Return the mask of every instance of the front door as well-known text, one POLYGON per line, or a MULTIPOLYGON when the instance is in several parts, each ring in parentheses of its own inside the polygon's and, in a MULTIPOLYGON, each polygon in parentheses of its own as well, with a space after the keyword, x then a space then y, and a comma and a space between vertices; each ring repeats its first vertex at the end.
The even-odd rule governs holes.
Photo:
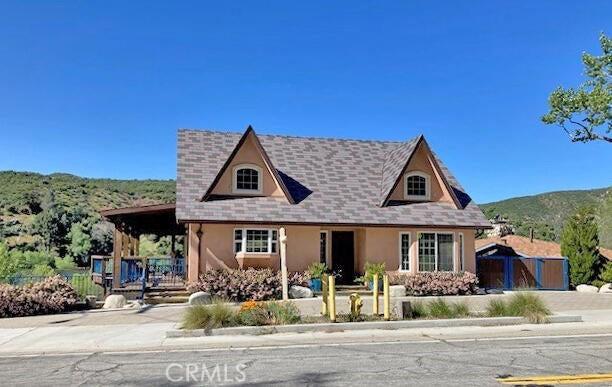
POLYGON ((332 271, 341 273, 337 280, 338 284, 352 284, 354 277, 354 233, 351 231, 332 231, 332 271))

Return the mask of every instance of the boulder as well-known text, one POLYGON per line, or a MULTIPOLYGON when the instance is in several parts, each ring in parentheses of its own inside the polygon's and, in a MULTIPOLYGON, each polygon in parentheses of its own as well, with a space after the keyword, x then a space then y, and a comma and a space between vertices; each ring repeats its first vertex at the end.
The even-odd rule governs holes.
POLYGON ((477 295, 485 295, 487 294, 486 289, 482 288, 478 288, 477 287, 475 295, 476 294, 477 295))
POLYGON ((206 292, 200 291, 199 291, 190 295, 188 301, 189 305, 204 305, 211 304, 212 300, 212 298, 210 294, 206 292))
POLYGON ((135 309, 139 310, 142 308, 143 304, 142 300, 138 300, 127 303, 123 308, 126 309, 135 309))
POLYGON ((292 298, 312 298, 314 295, 313 291, 310 288, 301 286, 293 285, 289 290, 289 296, 292 298))
POLYGON ((114 309, 123 308, 127 303, 127 301, 124 295, 117 294, 113 294, 106 297, 105 302, 102 308, 105 309, 114 309))
POLYGON ((608 283, 601 286, 599 290, 599 293, 612 293, 612 284, 608 283))
POLYGON ((488 294, 504 294, 504 291, 501 289, 487 289, 486 292, 488 294))
POLYGON ((599 289, 595 286, 594 286, 583 284, 576 286, 576 290, 577 292, 586 293, 598 293, 599 289))
POLYGON ((96 309, 97 297, 93 295, 89 295, 85 297, 85 303, 88 309, 96 309))
POLYGON ((402 285, 391 285, 393 286, 389 286, 389 291, 390 297, 402 297, 406 296, 406 287, 402 285))

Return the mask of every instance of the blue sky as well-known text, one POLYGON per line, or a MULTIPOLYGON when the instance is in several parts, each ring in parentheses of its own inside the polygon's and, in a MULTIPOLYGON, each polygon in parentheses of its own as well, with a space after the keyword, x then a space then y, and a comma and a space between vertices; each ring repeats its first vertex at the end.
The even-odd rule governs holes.
POLYGON ((547 95, 558 85, 573 86, 582 81, 581 51, 600 52, 597 39, 601 30, 612 34, 612 1, 499 1, 297 2, 77 1, 69 2, 1 1, 0 10, 0 169, 29 170, 43 173, 66 172, 89 177, 136 178, 174 178, 176 173, 176 128, 208 128, 239 131, 251 123, 258 133, 392 140, 405 140, 421 132, 476 200, 482 202, 547 191, 598 187, 612 185, 612 145, 600 143, 572 144, 558 128, 541 124, 539 118, 547 110, 547 95))

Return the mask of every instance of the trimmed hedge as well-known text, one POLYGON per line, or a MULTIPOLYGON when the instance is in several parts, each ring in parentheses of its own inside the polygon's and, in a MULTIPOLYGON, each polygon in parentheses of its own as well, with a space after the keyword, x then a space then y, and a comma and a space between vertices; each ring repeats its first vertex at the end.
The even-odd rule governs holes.
POLYGON ((44 281, 28 284, 23 286, 0 285, 0 318, 5 317, 18 317, 65 312, 78 301, 78 297, 77 293, 71 285, 59 276, 46 278, 44 281))
POLYGON ((475 294, 478 287, 478 279, 475 274, 468 272, 421 272, 414 274, 393 274, 390 279, 391 284, 405 286, 408 295, 421 296, 465 295, 475 294))
MULTIPOLYGON (((188 285, 188 290, 192 293, 198 291, 203 291, 208 293, 217 298, 239 302, 252 300, 256 301, 271 300, 282 298, 282 288, 281 275, 280 271, 274 271, 270 269, 260 269, 248 268, 234 270, 216 269, 208 270, 200 276, 198 281, 188 285)), ((295 285, 306 286, 310 275, 300 272, 289 273, 288 279, 289 287, 295 285)))

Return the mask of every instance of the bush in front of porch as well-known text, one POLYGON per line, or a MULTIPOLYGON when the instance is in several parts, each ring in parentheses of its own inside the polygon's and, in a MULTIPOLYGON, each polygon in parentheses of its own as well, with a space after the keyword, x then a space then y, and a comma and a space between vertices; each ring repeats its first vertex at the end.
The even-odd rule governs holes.
POLYGON ((406 287, 407 295, 420 296, 468 295, 475 294, 478 286, 478 279, 475 274, 468 272, 421 272, 413 274, 407 274, 399 273, 393 274, 390 278, 391 285, 402 285, 406 287))
MULTIPOLYGON (((254 301, 273 300, 282 298, 282 288, 281 273, 268 268, 264 269, 247 268, 230 270, 222 269, 216 269, 208 270, 201 274, 198 281, 188 285, 188 291, 192 292, 201 291, 207 292, 212 296, 218 298, 238 302, 253 300, 254 301)), ((308 286, 309 274, 301 272, 293 272, 288 275, 289 288, 294 285, 304 286, 308 286)))

